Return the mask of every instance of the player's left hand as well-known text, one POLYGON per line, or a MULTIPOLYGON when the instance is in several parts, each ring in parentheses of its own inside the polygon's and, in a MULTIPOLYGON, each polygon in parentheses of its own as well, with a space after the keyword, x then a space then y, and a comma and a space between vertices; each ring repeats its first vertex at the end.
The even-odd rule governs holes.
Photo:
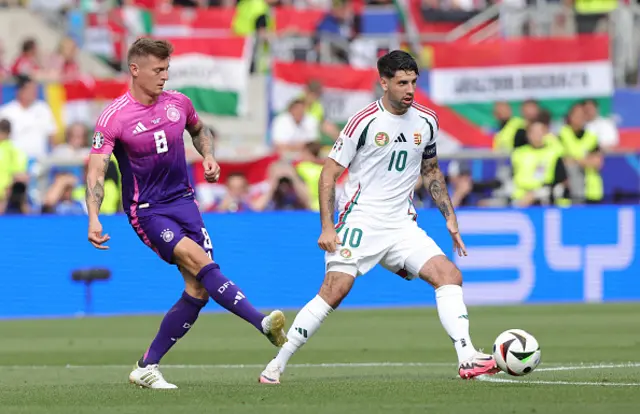
POLYGON ((220 168, 216 161, 212 158, 214 157, 206 156, 203 162, 205 180, 210 183, 214 183, 218 181, 220 174, 220 168))
POLYGON ((468 255, 466 249, 465 245, 462 239, 458 228, 457 221, 453 220, 449 220, 447 223, 447 228, 452 238, 453 242, 453 247, 454 253, 457 253, 460 257, 468 255))

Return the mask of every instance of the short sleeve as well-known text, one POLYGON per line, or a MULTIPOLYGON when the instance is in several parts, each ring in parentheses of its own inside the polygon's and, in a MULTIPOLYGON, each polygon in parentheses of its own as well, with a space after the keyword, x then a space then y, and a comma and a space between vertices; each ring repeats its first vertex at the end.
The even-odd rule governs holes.
POLYGON ((92 140, 91 154, 112 154, 116 139, 119 138, 120 133, 117 118, 116 120, 117 113, 111 113, 108 107, 99 118, 96 124, 92 140))
POLYGON ((345 168, 349 168, 348 167, 355 156, 357 151, 357 143, 354 139, 346 137, 341 134, 334 144, 334 145, 328 156, 328 157, 332 159, 345 168))
POLYGON ((433 158, 437 156, 436 144, 439 132, 439 125, 436 118, 431 119, 423 117, 427 124, 427 131, 429 138, 429 140, 423 152, 422 159, 429 159, 433 158))
POLYGON ((356 131, 350 136, 348 136, 347 131, 349 128, 349 122, 347 124, 340 134, 328 156, 329 157, 345 168, 348 168, 355 156, 359 148, 364 142, 366 138, 367 128, 362 129, 356 128, 356 131))
POLYGON ((187 117, 186 125, 189 127, 195 126, 198 122, 199 118, 197 113, 190 98, 185 95, 183 95, 182 94, 185 105, 185 110, 187 117))

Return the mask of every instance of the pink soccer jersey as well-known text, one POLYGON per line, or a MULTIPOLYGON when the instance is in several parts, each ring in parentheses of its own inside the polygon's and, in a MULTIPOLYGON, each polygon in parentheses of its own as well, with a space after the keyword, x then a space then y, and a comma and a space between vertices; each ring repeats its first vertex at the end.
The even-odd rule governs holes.
POLYGON ((147 106, 136 101, 129 92, 116 99, 102 112, 96 124, 91 153, 96 154, 114 154, 118 162, 122 177, 122 188, 123 206, 126 212, 134 212, 140 206, 166 204, 183 197, 193 196, 193 190, 190 184, 185 155, 183 136, 185 128, 197 124, 198 117, 190 99, 181 93, 172 91, 163 91, 155 104, 147 106))

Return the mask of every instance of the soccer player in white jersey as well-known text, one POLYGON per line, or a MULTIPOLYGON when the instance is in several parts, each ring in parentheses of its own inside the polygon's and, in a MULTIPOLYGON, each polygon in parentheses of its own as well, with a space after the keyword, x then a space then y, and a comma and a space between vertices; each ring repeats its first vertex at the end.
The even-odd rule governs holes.
POLYGON ((325 253, 326 276, 318 294, 299 311, 287 335, 288 341, 260 375, 260 383, 278 384, 290 358, 318 329, 326 317, 338 306, 351 290, 356 277, 364 275, 377 264, 407 279, 419 278, 434 286, 438 312, 442 325, 453 342, 458 356, 460 377, 466 379, 499 372, 493 356, 477 352, 470 339, 468 314, 463 298, 461 273, 436 244, 416 223, 416 213, 412 201, 413 189, 420 175, 443 216, 452 239, 455 253, 462 256, 467 254, 459 231, 456 217, 436 155, 436 140, 439 128, 436 113, 413 101, 419 70, 414 59, 404 51, 393 51, 378 60, 378 70, 384 96, 351 117, 334 146, 322 170, 319 186, 322 232, 317 243, 325 253), (336 180, 347 167, 349 172, 338 221, 334 224, 334 203, 336 180))

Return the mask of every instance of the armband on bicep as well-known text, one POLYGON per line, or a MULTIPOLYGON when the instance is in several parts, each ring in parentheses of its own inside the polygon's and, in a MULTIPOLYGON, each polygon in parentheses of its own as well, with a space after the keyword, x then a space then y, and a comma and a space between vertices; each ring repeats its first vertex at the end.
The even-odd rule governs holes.
POLYGON ((425 159, 430 159, 436 157, 437 153, 436 149, 436 145, 437 144, 433 143, 426 146, 423 152, 422 158, 425 159))

